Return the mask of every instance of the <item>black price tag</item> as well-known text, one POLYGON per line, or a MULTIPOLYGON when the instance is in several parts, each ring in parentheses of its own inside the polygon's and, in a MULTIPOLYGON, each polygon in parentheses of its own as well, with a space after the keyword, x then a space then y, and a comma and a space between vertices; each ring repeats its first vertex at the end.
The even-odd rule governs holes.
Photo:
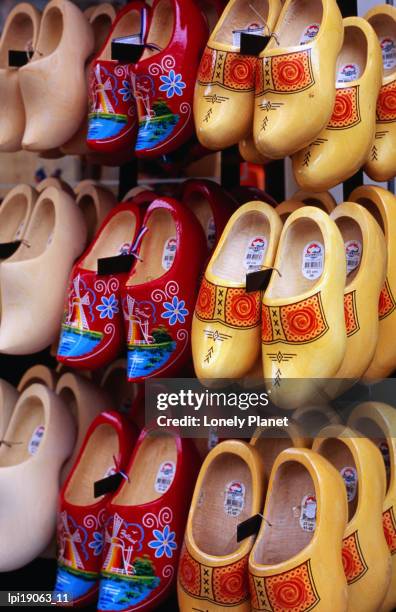
POLYGON ((97 275, 102 276, 112 274, 124 273, 128 273, 131 269, 135 261, 135 257, 132 255, 119 255, 119 256, 97 259, 97 275))
POLYGON ((240 55, 248 55, 257 56, 265 49, 269 42, 271 37, 251 34, 245 32, 241 32, 240 37, 240 55))
POLYGON ((237 527, 237 542, 240 542, 245 539, 253 535, 257 535, 260 529, 262 521, 262 515, 258 514, 254 516, 241 523, 237 527))
POLYGON ((21 243, 21 241, 15 241, 11 242, 5 243, 0 243, 0 259, 6 259, 12 256, 16 251, 19 247, 21 243))
POLYGON ((22 67, 28 63, 32 55, 32 53, 24 51, 9 50, 8 55, 8 63, 10 67, 22 67))
POLYGON ((246 275, 246 292, 249 293, 259 291, 264 291, 268 286, 272 273, 272 269, 268 269, 251 273, 246 275))
POLYGON ((116 60, 121 62, 130 63, 136 63, 140 58, 142 54, 144 49, 144 45, 139 42, 130 43, 124 42, 120 42, 117 40, 113 40, 111 46, 111 56, 112 60, 116 60))
POLYGON ((123 476, 119 471, 117 473, 95 482, 94 485, 94 498, 100 497, 106 494, 115 492, 118 488, 123 480, 123 476))

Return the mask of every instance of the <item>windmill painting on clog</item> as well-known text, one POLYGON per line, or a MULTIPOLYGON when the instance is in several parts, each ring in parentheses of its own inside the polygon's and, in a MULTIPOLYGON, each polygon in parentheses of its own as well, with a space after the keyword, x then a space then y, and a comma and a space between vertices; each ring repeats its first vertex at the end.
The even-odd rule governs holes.
POLYGON ((128 37, 140 44, 145 39, 148 17, 148 8, 141 0, 136 0, 126 5, 118 14, 111 31, 103 47, 90 66, 89 77, 89 114, 87 142, 89 148, 98 152, 124 152, 132 148, 136 135, 137 124, 136 113, 136 108, 130 81, 131 62, 123 62, 112 59, 112 41, 128 37))
POLYGON ((105 219, 94 241, 73 268, 67 297, 57 357, 58 361, 72 367, 95 369, 108 363, 117 357, 122 345, 123 337, 122 316, 120 304, 120 288, 126 280, 127 273, 117 272, 104 275, 98 275, 98 259, 127 255, 133 252, 134 246, 139 236, 140 220, 141 216, 140 209, 131 203, 116 206, 105 219))

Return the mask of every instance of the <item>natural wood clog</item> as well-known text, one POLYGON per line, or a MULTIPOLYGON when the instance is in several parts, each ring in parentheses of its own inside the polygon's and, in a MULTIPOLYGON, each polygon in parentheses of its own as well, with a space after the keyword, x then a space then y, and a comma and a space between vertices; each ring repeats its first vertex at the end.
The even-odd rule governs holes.
POLYGON ((56 384, 58 379, 58 377, 55 371, 43 365, 35 365, 30 368, 24 373, 19 382, 17 389, 21 393, 32 384, 39 383, 44 385, 50 389, 50 390, 55 391, 56 384))
MULTIPOLYGON (((14 242, 15 246, 24 239, 26 232, 38 195, 36 190, 28 185, 20 184, 9 191, 1 204, 0 211, 0 245, 6 245, 14 242)), ((0 256, 3 261, 11 256, 6 254, 3 257, 0 250, 0 256)))
POLYGON ((10 384, 4 379, 0 379, 0 441, 3 441, 12 413, 19 396, 18 390, 10 384))
POLYGON ((76 204, 79 206, 83 213, 87 229, 87 244, 90 244, 105 219, 112 209, 117 203, 116 199, 112 192, 98 185, 88 184, 85 186, 80 186, 76 199, 76 204))
POLYGON ((300 201, 309 206, 315 206, 320 208, 329 214, 333 211, 337 204, 335 199, 330 192, 326 191, 320 193, 310 192, 311 191, 297 190, 290 199, 300 201))

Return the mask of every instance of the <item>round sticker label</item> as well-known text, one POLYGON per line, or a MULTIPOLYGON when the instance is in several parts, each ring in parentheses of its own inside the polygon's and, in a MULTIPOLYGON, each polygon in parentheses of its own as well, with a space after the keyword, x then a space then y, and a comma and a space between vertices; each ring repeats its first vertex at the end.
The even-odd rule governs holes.
POLYGON ((236 517, 240 515, 244 508, 245 502, 245 488, 244 484, 239 481, 231 481, 226 487, 225 491, 224 508, 226 515, 236 517))
POLYGON ((250 272, 256 271, 260 269, 263 263, 265 255, 267 248, 267 239, 263 236, 255 236, 249 241, 244 260, 244 264, 247 271, 250 272))
POLYGON ((308 43, 315 39, 318 33, 320 28, 320 24, 318 23, 315 23, 308 25, 303 32, 303 33, 300 40, 300 45, 308 43))
POLYGON ((170 487, 173 481, 175 474, 176 467, 174 462, 170 461, 162 463, 159 468, 157 474, 155 484, 155 490, 159 493, 165 493, 170 487))
POLYGON ((347 274, 349 274, 359 266, 361 261, 362 251, 362 245, 360 241, 356 240, 350 240, 345 243, 345 247, 347 270, 347 274))
POLYGON ((318 242, 312 241, 305 246, 303 251, 302 266, 302 273, 304 277, 310 280, 314 280, 319 278, 323 271, 325 250, 323 245, 318 242))
POLYGON ((360 75, 360 68, 357 64, 353 63, 349 63, 341 66, 339 71, 337 80, 341 83, 346 83, 354 81, 358 79, 360 75))
POLYGON ((307 532, 314 532, 316 527, 316 520, 317 506, 316 497, 313 495, 308 495, 303 497, 301 504, 301 509, 299 521, 302 529, 307 532))
POLYGON ((165 243, 162 258, 162 266, 164 270, 169 270, 171 267, 174 261, 176 253, 177 242, 176 237, 170 237, 165 243))
POLYGON ((382 49, 383 66, 385 70, 389 70, 393 69, 396 65, 396 47, 395 40, 389 37, 385 37, 380 39, 381 51, 382 49))
POLYGON ((347 497, 348 503, 354 500, 357 492, 358 478, 356 469, 353 467, 343 467, 340 472, 343 479, 346 487, 347 497))
POLYGON ((42 425, 36 428, 33 433, 29 442, 28 447, 28 451, 30 455, 34 455, 37 453, 45 432, 45 427, 42 425))

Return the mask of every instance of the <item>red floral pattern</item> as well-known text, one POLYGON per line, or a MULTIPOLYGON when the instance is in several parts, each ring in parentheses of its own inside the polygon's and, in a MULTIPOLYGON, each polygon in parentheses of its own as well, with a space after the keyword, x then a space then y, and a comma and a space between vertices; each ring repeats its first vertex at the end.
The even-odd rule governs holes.
POLYGON ((357 581, 367 572, 368 568, 363 556, 360 546, 358 536, 358 531, 343 539, 342 556, 344 572, 347 579, 348 584, 351 584, 357 581))
POLYGON ((390 551, 393 556, 396 552, 396 523, 394 514, 393 507, 391 507, 383 513, 383 526, 386 540, 390 551))
POLYGON ((346 327, 347 335, 349 337, 355 334, 360 328, 357 314, 356 303, 356 291, 352 291, 344 295, 344 311, 346 327))
POLYGON ((195 310, 195 314, 198 319, 205 321, 216 321, 235 328, 251 328, 260 325, 260 292, 246 293, 245 288, 232 288, 215 285, 203 278, 195 310))
POLYGON ((396 80, 386 85, 382 86, 378 99, 377 104, 377 120, 380 122, 389 122, 396 121, 396 80))
POLYGON ((312 86, 315 83, 313 75, 311 61, 311 49, 308 50, 268 57, 259 62, 256 78, 256 96, 271 91, 279 93, 294 93, 302 91, 312 86))
POLYGON ((359 89, 358 85, 353 87, 341 88, 337 90, 335 102, 332 116, 328 125, 328 129, 341 129, 350 128, 361 122, 359 103, 359 89))
POLYGON ((243 56, 239 53, 220 51, 207 46, 202 57, 198 73, 198 82, 202 85, 218 85, 227 89, 237 91, 254 91, 255 70, 257 59, 252 56, 243 56))
POLYGON ((379 318, 380 320, 384 319, 388 316, 394 311, 396 307, 396 303, 393 296, 388 280, 386 280, 385 284, 381 292, 379 300, 379 318))

